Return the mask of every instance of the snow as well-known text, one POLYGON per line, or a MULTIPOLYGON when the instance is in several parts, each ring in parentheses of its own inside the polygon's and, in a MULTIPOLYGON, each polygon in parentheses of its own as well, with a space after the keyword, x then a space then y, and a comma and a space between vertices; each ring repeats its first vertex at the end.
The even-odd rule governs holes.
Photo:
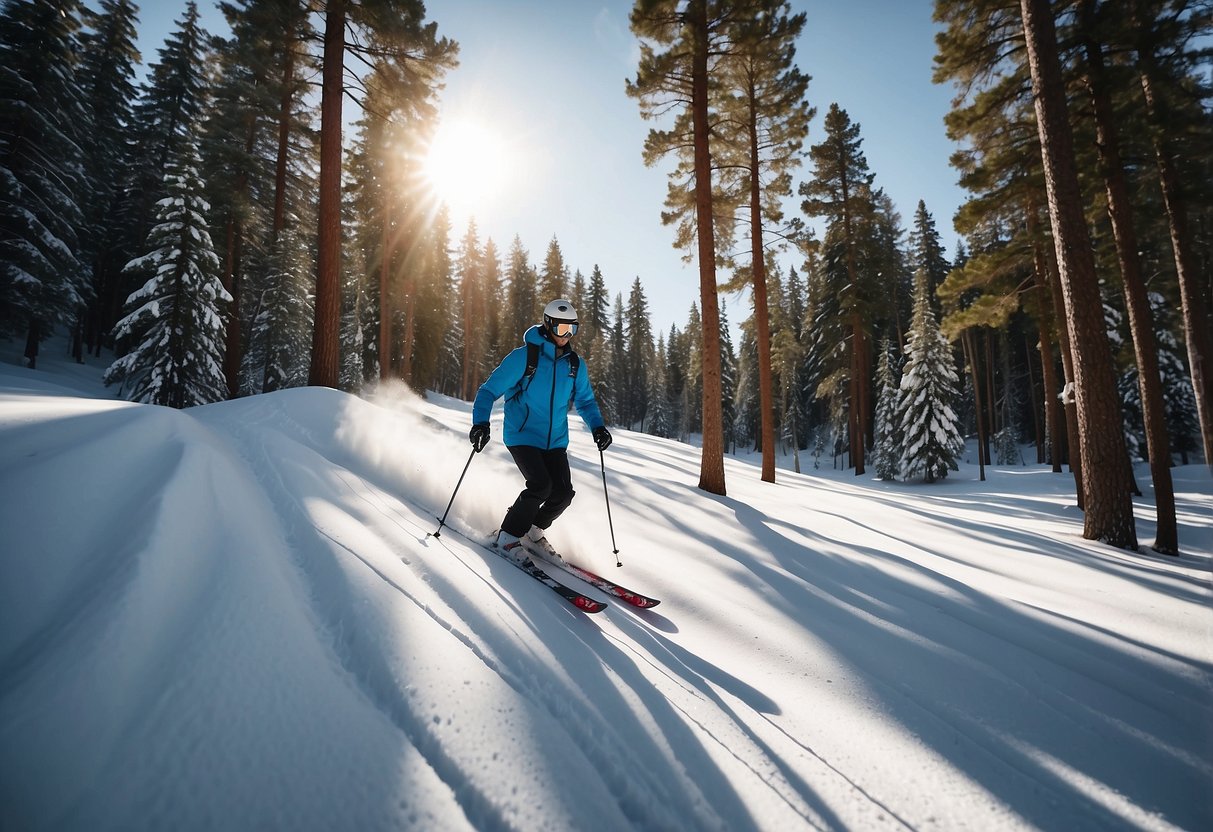
MULTIPOLYGON (((619 429, 604 460, 621 569, 614 567, 598 456, 587 433, 576 429, 571 452, 577 499, 548 537, 575 561, 663 601, 645 612, 615 602, 601 615, 584 615, 510 565, 451 531, 431 536, 468 458, 469 404, 385 388, 367 401, 325 389, 295 389, 182 411, 117 401, 99 382, 99 362, 76 366, 47 345, 36 372, 23 369, 11 344, 0 355, 0 828, 569 829, 1213 829, 1213 611, 1209 608, 1213 528, 1213 481, 1204 465, 1174 468, 1182 558, 1126 552, 1083 540, 1070 477, 1039 467, 990 467, 983 483, 970 462, 936 485, 879 482, 828 469, 761 483, 756 459, 727 459, 728 497, 697 491, 699 450, 619 429)), ((447 522, 468 532, 491 530, 521 484, 501 440, 498 412, 492 444, 470 464, 447 522)), ((1138 538, 1152 540, 1153 504, 1137 498, 1138 538)), ((1150 494, 1147 465, 1137 479, 1150 494)))

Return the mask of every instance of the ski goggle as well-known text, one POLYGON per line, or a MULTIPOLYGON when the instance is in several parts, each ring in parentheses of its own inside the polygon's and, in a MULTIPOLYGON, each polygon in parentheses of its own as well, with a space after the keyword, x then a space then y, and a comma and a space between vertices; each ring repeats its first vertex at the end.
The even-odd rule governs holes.
POLYGON ((570 337, 576 334, 578 327, 578 322, 562 322, 553 322, 552 331, 556 337, 570 337))

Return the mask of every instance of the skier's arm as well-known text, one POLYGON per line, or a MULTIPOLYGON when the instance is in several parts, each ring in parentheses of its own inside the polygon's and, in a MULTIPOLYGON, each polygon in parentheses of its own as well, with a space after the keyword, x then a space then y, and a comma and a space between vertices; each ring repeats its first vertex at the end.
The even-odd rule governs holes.
POLYGON ((474 400, 472 419, 473 424, 488 422, 494 402, 517 384, 522 377, 526 368, 526 347, 519 347, 510 352, 480 387, 474 400))
POLYGON ((574 380, 574 403, 580 416, 591 431, 596 428, 604 426, 604 421, 594 395, 588 376, 588 371, 585 362, 581 362, 574 380))

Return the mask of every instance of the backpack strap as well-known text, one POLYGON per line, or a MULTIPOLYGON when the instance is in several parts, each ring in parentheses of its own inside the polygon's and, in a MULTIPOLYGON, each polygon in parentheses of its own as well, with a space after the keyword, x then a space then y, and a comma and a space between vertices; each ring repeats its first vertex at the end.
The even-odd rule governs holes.
POLYGON ((526 342, 527 352, 526 363, 523 376, 519 381, 520 385, 523 381, 529 381, 534 375, 536 371, 541 345, 530 342, 526 342))
MULTIPOLYGON (((526 363, 523 374, 515 387, 515 392, 512 397, 516 397, 522 394, 529 386, 536 372, 541 345, 527 341, 526 346, 527 350, 526 363)), ((575 381, 580 364, 580 359, 577 353, 570 348, 568 352, 569 364, 569 376, 575 381)))

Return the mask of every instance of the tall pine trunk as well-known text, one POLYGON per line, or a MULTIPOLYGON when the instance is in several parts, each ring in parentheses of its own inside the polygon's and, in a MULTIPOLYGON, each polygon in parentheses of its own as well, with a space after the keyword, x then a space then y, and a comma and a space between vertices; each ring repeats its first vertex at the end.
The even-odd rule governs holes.
POLYGON ((725 487, 719 304, 717 295, 711 163, 709 142, 708 95, 708 58, 709 44, 706 0, 690 0, 685 13, 693 38, 692 75, 692 109, 698 260, 699 267, 702 334, 702 443, 699 488, 710 493, 725 495, 725 487))
POLYGON ((344 62, 344 31, 346 15, 346 0, 329 0, 326 15, 323 56, 318 222, 318 269, 315 299, 315 320, 309 385, 337 388, 339 380, 340 350, 339 336, 340 318, 342 125, 341 121, 344 62))
POLYGON ((1080 448, 1086 499, 1083 536, 1120 548, 1137 549, 1137 543, 1132 503, 1130 468, 1121 427, 1120 406, 1104 322, 1091 242, 1083 211, 1051 7, 1049 0, 1020 0, 1050 214, 1066 310, 1076 355, 1075 372, 1080 448))
MULTIPOLYGON (((1060 276, 1057 271, 1055 248, 1049 249, 1039 242, 1034 242, 1034 256, 1037 263, 1037 277, 1046 281, 1052 304, 1062 362, 1063 384, 1059 392, 1066 427, 1064 445, 1059 434, 1057 444, 1060 462, 1062 448, 1075 481, 1076 503, 1081 510, 1085 505, 1085 493, 1082 476, 1081 456, 1078 451, 1080 445, 1077 407, 1072 391, 1075 384, 1074 366, 1075 362, 1060 276)), ((1036 206, 1029 206, 1028 221, 1030 227, 1036 227, 1036 206)), ((1038 239, 1037 235, 1032 233, 1034 240, 1038 239)))
POLYGON ((1210 335, 1208 309, 1202 300, 1198 282, 1199 270, 1188 220, 1186 202, 1182 192, 1171 149, 1165 138, 1166 120, 1155 89, 1155 68, 1154 45, 1150 43, 1142 12, 1134 3, 1134 25, 1138 32, 1138 69, 1151 126, 1151 136, 1163 199, 1168 222, 1181 299, 1181 306, 1191 377, 1194 390, 1206 464, 1213 468, 1213 340, 1210 335))
POLYGON ((394 312, 390 290, 390 281, 391 241, 389 223, 389 212, 385 197, 382 207, 381 242, 380 248, 381 258, 379 274, 379 310, 380 316, 378 342, 379 374, 381 381, 388 381, 391 373, 391 331, 394 312))
POLYGON ((1138 238, 1134 227, 1111 101, 1106 88, 1102 50, 1094 37, 1094 0, 1083 0, 1080 9, 1087 74, 1086 80, 1095 115, 1097 148, 1108 201, 1107 207, 1122 276, 1123 292, 1133 340, 1149 459, 1155 495, 1157 527, 1154 550, 1167 555, 1178 555, 1177 523, 1171 472, 1171 459, 1153 319, 1140 267, 1138 238))
MULTIPOLYGON (((766 482, 775 482, 775 430, 771 352, 771 340, 764 249, 757 117, 755 108, 751 105, 749 122, 751 254, 758 360, 760 403, 760 422, 762 453, 762 468, 761 479, 766 482)), ((757 94, 751 85, 749 92, 751 102, 755 101, 757 94)))

